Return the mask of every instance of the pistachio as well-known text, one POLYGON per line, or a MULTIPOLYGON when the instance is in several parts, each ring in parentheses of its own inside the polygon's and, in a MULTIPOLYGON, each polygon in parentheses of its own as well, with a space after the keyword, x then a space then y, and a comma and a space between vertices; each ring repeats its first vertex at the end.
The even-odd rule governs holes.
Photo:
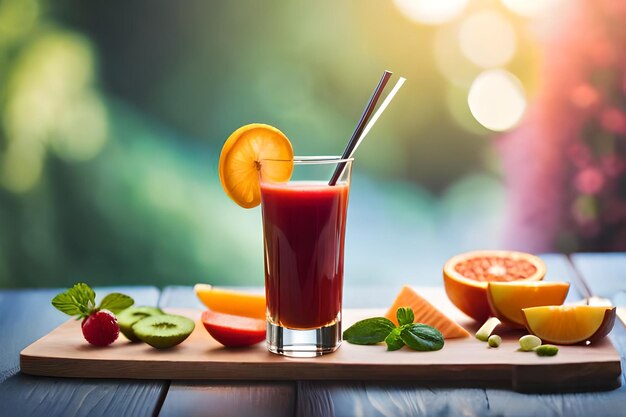
POLYGON ((488 340, 488 343, 489 347, 496 348, 500 346, 502 342, 502 338, 498 335, 491 335, 488 340))
POLYGON ((555 356, 558 352, 559 348, 553 345, 546 344, 540 346, 535 349, 535 352, 540 356, 555 356))
POLYGON ((542 344, 541 339, 536 336, 532 335, 524 335, 526 336, 522 336, 519 340, 520 348, 523 351, 530 351, 534 350, 540 346, 542 344))

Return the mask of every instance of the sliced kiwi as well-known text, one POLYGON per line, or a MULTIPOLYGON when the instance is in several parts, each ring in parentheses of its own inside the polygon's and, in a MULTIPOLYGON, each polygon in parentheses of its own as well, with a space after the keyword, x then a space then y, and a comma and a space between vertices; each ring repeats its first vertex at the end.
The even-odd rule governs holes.
POLYGON ((185 317, 176 315, 164 314, 144 318, 138 321, 132 326, 132 330, 139 339, 157 349, 164 349, 172 347, 182 342, 191 334, 195 327, 194 321, 185 317))
POLYGON ((127 338, 131 341, 138 341, 140 340, 135 334, 132 327, 135 323, 147 317, 159 315, 163 315, 164 313, 161 309, 153 307, 144 306, 140 307, 130 307, 124 310, 117 315, 117 318, 120 330, 124 335, 127 338))

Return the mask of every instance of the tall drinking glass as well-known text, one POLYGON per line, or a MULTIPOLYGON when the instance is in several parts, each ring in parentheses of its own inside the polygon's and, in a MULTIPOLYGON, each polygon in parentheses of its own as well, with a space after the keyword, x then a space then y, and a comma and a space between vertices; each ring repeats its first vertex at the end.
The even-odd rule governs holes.
MULTIPOLYGON (((267 331, 267 345, 270 352, 295 357, 311 357, 333 352, 341 345, 341 321, 344 257, 344 243, 352 159, 342 159, 338 157, 295 157, 292 176, 288 182, 274 182, 270 179, 261 177, 261 191, 264 237, 264 249, 267 331), (330 186, 328 182, 338 167, 344 170, 335 185, 330 186)), ((292 161, 269 160, 262 164, 283 164, 287 170, 292 161)))

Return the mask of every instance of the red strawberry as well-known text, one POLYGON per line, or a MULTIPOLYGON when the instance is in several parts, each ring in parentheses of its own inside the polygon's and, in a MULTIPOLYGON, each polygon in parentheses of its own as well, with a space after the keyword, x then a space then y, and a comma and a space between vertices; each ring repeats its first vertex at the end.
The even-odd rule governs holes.
POLYGON ((97 346, 106 346, 111 344, 118 338, 120 330, 117 320, 114 314, 118 313, 131 306, 135 302, 132 298, 126 295, 118 293, 111 293, 105 296, 97 307, 95 303, 95 291, 85 283, 78 283, 66 291, 55 296, 51 302, 53 306, 62 312, 79 319, 83 319, 81 326, 84 338, 91 344, 97 346))
POLYGON ((93 313, 83 320, 82 325, 81 325, 84 338, 91 344, 97 346, 106 346, 114 342, 118 338, 120 330, 116 317, 108 311, 101 310, 93 313))

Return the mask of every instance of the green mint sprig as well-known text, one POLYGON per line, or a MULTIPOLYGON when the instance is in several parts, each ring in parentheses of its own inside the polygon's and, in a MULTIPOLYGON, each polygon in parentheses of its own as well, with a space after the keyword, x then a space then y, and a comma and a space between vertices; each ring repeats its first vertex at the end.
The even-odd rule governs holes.
POLYGON ((402 307, 397 310, 396 315, 399 325, 395 326, 389 319, 382 317, 375 317, 362 320, 354 324, 343 333, 343 339, 352 344, 368 345, 385 342, 389 351, 401 349, 405 344, 415 351, 434 351, 442 349, 444 345, 444 339, 441 333, 435 328, 424 324, 414 323, 414 314, 411 308, 406 307, 402 307))
POLYGON ((396 326, 389 319, 382 317, 375 317, 359 321, 343 332, 343 339, 353 344, 366 345, 375 344, 383 341, 396 326))
POLYGON ((104 309, 108 310, 115 314, 129 307, 134 304, 134 300, 129 296, 119 293, 111 293, 104 297, 97 308, 94 300, 96 295, 93 289, 84 283, 78 283, 66 291, 59 294, 52 299, 51 304, 60 311, 71 316, 77 316, 77 319, 82 319, 97 311, 104 309))

